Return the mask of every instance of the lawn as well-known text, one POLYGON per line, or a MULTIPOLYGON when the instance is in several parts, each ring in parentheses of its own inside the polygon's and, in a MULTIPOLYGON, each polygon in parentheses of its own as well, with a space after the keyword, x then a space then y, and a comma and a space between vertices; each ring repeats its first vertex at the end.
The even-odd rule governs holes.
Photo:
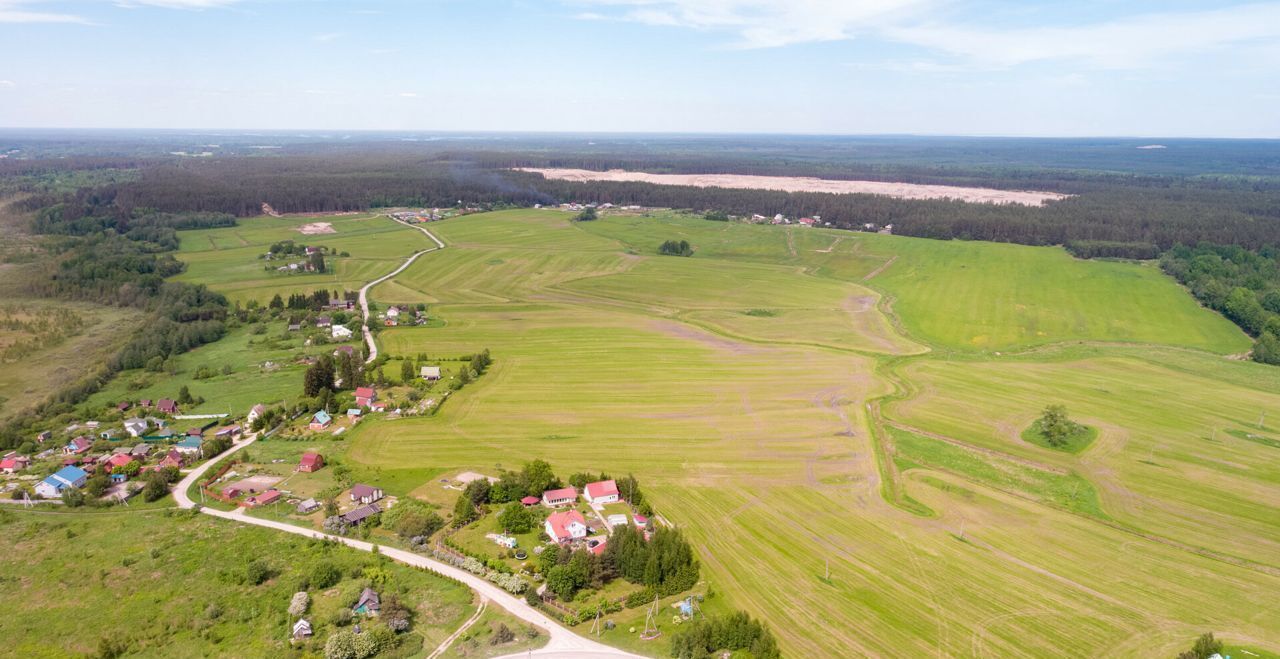
MULTIPOLYGON (((1174 655, 1205 630, 1264 649, 1280 647, 1280 612, 1255 604, 1280 598, 1278 518, 1280 450, 1229 430, 1280 436, 1271 426, 1250 429, 1262 411, 1280 409, 1280 379, 1275 370, 1217 357, 1247 348, 1247 339, 1149 265, 1074 261, 1059 249, 923 240, 822 230, 717 223, 672 214, 614 217, 577 225, 564 212, 521 210, 454 218, 430 225, 449 245, 372 291, 379 302, 429 302, 438 327, 386 328, 377 341, 392 356, 466 354, 487 346, 495 359, 488 374, 456 395, 435 416, 366 420, 346 436, 345 465, 396 493, 420 495, 447 507, 454 497, 437 480, 467 470, 489 474, 543 457, 563 476, 579 471, 634 474, 661 515, 684 530, 695 545, 715 607, 744 610, 768 622, 788 656, 911 655, 1174 655), (1045 405, 1060 402, 1099 436, 1079 454, 1044 449, 1018 437, 1045 405), (884 499, 886 478, 934 514, 926 517, 901 510, 884 499), (688 239, 696 249, 692 258, 656 256, 656 246, 666 239, 688 239)), ((627 611, 603 640, 657 655, 667 646, 642 644, 628 630, 644 620, 643 609, 627 611)))

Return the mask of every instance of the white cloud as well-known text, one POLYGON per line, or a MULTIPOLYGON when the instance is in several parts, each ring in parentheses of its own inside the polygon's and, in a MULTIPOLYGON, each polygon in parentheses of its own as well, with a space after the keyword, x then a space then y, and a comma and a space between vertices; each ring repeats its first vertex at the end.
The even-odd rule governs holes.
POLYGON ((11 88, 16 87, 16 83, 11 80, 4 80, 0 79, 0 88, 11 88))
POLYGON ((1037 61, 1066 59, 1083 61, 1101 68, 1134 68, 1147 66, 1165 57, 1187 53, 1196 53, 1248 42, 1280 39, 1280 4, 1254 4, 1197 12, 1149 14, 1089 25, 1001 30, 980 27, 934 24, 892 27, 884 33, 888 38, 946 52, 972 60, 999 66, 1010 66, 1037 61))
POLYGON ((79 15, 61 13, 37 11, 31 11, 26 7, 33 3, 21 0, 0 0, 0 23, 71 23, 88 24, 87 20, 79 15))
POLYGON ((338 39, 342 37, 343 33, 320 33, 312 36, 312 40, 318 42, 330 42, 338 39))
MULTIPOLYGON (((908 44, 950 56, 954 61, 926 64, 916 70, 939 70, 955 66, 990 69, 1048 60, 1070 60, 1101 68, 1143 68, 1171 56, 1280 41, 1280 3, 1268 2, 1197 11, 1151 13, 1058 27, 1032 24, 1019 27, 992 27, 989 23, 967 22, 963 6, 951 0, 579 0, 594 10, 575 16, 583 20, 607 19, 731 34, 737 47, 761 48, 872 37, 908 44)), ((1035 17, 1025 12, 1019 18, 1035 17)))

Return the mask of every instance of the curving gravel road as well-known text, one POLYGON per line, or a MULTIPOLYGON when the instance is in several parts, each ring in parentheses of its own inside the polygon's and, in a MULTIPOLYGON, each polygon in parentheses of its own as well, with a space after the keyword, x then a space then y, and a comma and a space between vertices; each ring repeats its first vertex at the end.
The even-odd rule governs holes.
POLYGON ((406 225, 419 230, 436 243, 437 247, 430 248, 416 252, 410 256, 396 269, 390 273, 368 283, 359 290, 359 303, 364 321, 362 328, 363 338, 369 349, 369 356, 365 363, 372 363, 377 357, 377 347, 368 326, 369 320, 369 313, 367 293, 371 288, 399 274, 409 267, 417 258, 424 254, 446 248, 445 244, 423 226, 406 225))

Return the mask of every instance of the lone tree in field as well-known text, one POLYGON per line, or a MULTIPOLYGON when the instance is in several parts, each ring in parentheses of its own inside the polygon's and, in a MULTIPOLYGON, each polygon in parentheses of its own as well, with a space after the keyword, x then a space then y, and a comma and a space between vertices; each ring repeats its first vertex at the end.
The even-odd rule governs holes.
POLYGON ((1191 650, 1185 651, 1179 654, 1177 659, 1209 659, 1209 657, 1220 655, 1223 649, 1223 643, 1215 639, 1214 634, 1210 632, 1199 637, 1191 650))
POLYGON ((1038 422, 1040 431, 1050 445, 1059 447, 1067 444, 1072 436, 1079 431, 1080 426, 1069 418, 1066 407, 1060 404, 1053 404, 1045 408, 1038 422))
POLYGON ((594 207, 588 207, 579 213, 573 220, 580 222, 593 221, 598 218, 597 212, 594 207))

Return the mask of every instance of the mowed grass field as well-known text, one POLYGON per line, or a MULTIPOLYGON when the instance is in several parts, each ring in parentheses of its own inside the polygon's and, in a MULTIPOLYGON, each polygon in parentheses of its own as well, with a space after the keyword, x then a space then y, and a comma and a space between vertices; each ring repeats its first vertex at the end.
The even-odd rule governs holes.
POLYGON ((768 621, 789 656, 1172 656, 1206 631, 1259 650, 1280 649, 1280 610, 1258 604, 1280 599, 1280 570, 1274 569, 1278 475, 1264 439, 1224 438, 1226 419, 1249 420, 1259 407, 1280 411, 1272 371, 1219 356, 1241 350, 1244 337, 1154 270, 1136 264, 1073 262, 1059 250, 928 241, 830 231, 717 223, 669 215, 612 218, 577 225, 555 211, 506 211, 431 224, 447 245, 372 292, 376 302, 427 301, 442 327, 385 329, 379 343, 388 354, 462 354, 489 347, 496 361, 488 374, 456 395, 433 417, 365 421, 348 436, 347 463, 425 476, 469 469, 490 473, 541 457, 565 475, 581 470, 635 473, 663 516, 685 529, 698 549, 708 583, 730 603, 768 621), (1077 456, 1019 443, 1018 435, 1041 407, 1063 401, 1080 420, 1101 427, 1097 442, 1077 456), (900 510, 880 495, 887 474, 933 514, 925 517, 900 510), (657 257, 656 246, 665 239, 687 239, 699 250, 693 258, 657 257), (896 468, 877 465, 877 440, 896 468), (1196 514, 1208 520, 1198 533, 1189 523, 1196 514), (908 439, 896 455, 893 435, 908 439))
POLYGON ((175 279, 209 284, 232 300, 243 303, 253 299, 265 304, 277 293, 286 298, 292 293, 310 293, 316 289, 355 290, 398 266, 403 259, 415 251, 428 247, 430 241, 422 234, 377 213, 365 213, 317 217, 258 217, 239 220, 239 225, 232 228, 181 232, 178 258, 187 264, 187 270, 175 279), (266 266, 279 266, 301 258, 268 261, 260 258, 272 244, 286 240, 305 245, 322 245, 340 252, 349 252, 349 257, 326 257, 330 273, 288 274, 265 270, 266 266), (308 235, 300 233, 300 227, 317 222, 328 222, 335 233, 308 235))

